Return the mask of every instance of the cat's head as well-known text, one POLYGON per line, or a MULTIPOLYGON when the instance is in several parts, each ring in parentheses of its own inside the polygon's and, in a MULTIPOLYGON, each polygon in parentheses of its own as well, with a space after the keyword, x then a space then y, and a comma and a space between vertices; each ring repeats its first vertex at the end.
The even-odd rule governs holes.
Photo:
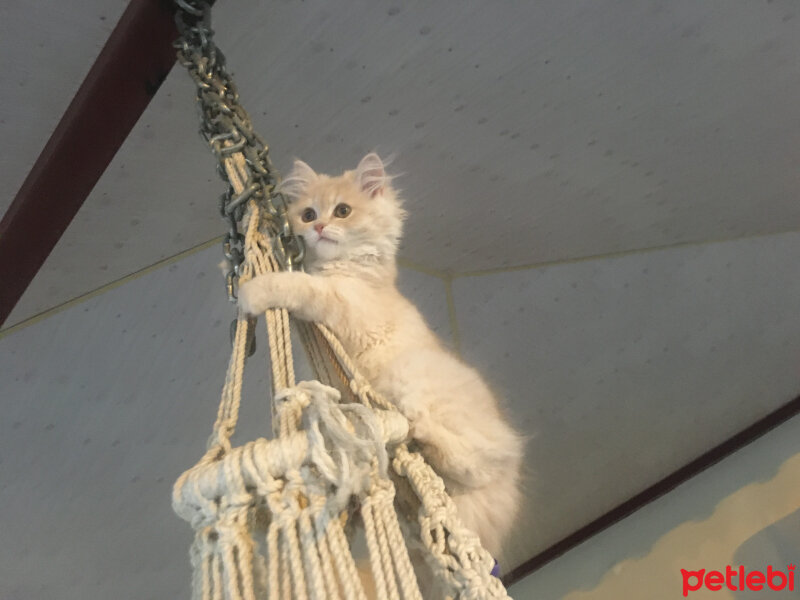
POLYGON ((405 213, 395 191, 391 186, 391 177, 386 174, 384 163, 376 153, 370 153, 362 159, 355 169, 336 176, 318 174, 304 162, 296 160, 292 170, 278 187, 289 203, 288 213, 294 233, 304 238, 306 249, 305 265, 312 270, 322 268, 328 263, 355 262, 359 263, 372 262, 393 264, 402 230, 405 213))

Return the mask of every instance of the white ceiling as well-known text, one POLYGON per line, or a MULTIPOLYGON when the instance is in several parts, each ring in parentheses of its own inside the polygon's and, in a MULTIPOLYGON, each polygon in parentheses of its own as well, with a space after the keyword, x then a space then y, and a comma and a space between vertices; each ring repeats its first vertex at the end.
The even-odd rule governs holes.
MULTIPOLYGON (((508 564, 518 564, 797 394, 800 327, 795 308, 800 293, 800 209, 800 11, 788 0, 480 2, 271 2, 218 0, 215 25, 243 97, 280 168, 298 155, 324 171, 350 167, 369 149, 398 154, 395 165, 411 213, 403 255, 403 286, 443 337, 461 341, 463 353, 508 400, 516 423, 529 434, 530 495, 508 564), (542 269, 508 271, 511 266, 566 262, 542 269), (644 252, 691 242, 694 246, 644 252)), ((227 351, 225 324, 231 313, 215 268, 220 249, 196 250, 224 232, 217 210, 218 182, 212 158, 197 136, 192 84, 175 68, 10 318, 7 327, 122 279, 124 284, 0 338, 0 397, 20 399, 0 423, 0 503, 7 508, 0 529, 27 541, 0 559, 0 592, 38 598, 64 589, 64 598, 186 596, 188 527, 168 511, 170 481, 197 458, 212 420, 227 351), (183 257, 166 268, 147 269, 176 254, 183 257)), ((8 84, 0 88, 0 131, 13 147, 0 158, 5 210, 125 6, 125 2, 46 0, 32 4, 15 0, 0 5, 0 46, 8 84)), ((264 373, 252 370, 248 410, 259 411, 264 373)), ((242 419, 255 433, 261 413, 242 419)))
MULTIPOLYGON (((243 100, 281 167, 298 155, 325 172, 350 167, 370 148, 399 155, 395 163, 411 212, 403 257, 437 271, 459 273, 800 229, 800 107, 800 19, 793 1, 567 1, 503 3, 264 2, 219 2, 215 15, 218 39, 238 80, 243 100)), ((8 322, 14 323, 216 237, 223 231, 216 208, 219 186, 210 156, 196 135, 193 92, 187 76, 176 67, 8 322)), ((13 85, 3 86, 2 133, 16 148, 2 157, 3 209, 17 189, 125 3, 73 2, 13 3, 3 8, 1 45, 13 85)))

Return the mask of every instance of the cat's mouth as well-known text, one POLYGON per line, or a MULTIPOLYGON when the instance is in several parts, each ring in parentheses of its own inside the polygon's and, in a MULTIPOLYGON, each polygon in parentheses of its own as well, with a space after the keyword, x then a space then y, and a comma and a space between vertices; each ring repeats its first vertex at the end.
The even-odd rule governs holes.
POLYGON ((324 241, 325 242, 333 243, 334 244, 338 244, 338 241, 321 235, 318 238, 317 242, 319 243, 324 241))

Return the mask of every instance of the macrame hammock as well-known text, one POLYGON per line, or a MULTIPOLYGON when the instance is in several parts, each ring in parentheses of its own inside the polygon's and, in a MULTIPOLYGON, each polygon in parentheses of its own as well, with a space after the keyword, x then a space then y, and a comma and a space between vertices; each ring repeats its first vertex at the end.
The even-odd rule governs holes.
MULTIPOLYGON (((245 361, 253 349, 253 320, 239 312, 232 338, 232 351, 217 417, 204 456, 174 483, 173 509, 196 530, 190 553, 194 600, 316 599, 422 599, 409 551, 422 557, 442 597, 464 599, 509 598, 499 579, 490 574, 495 562, 474 533, 463 527, 442 481, 418 453, 409 449, 409 424, 403 415, 366 382, 334 334, 322 325, 291 320, 285 309, 270 309, 265 314, 272 379, 272 417, 274 440, 258 439, 234 448, 230 441, 237 425, 245 361), (290 330, 297 330, 319 381, 296 383, 290 330), (352 555, 352 530, 363 530, 367 557, 357 562, 352 555)), ((176 18, 181 36, 176 43, 180 63, 187 67, 197 85, 202 119, 201 131, 220 161, 220 174, 230 185, 222 200, 222 212, 231 226, 223 248, 234 269, 228 274, 228 293, 234 300, 236 285, 264 272, 297 268, 303 252, 299 241, 292 236, 265 145, 252 130, 247 113, 242 109, 222 55, 212 41, 209 4, 203 0, 177 0, 176 18)))

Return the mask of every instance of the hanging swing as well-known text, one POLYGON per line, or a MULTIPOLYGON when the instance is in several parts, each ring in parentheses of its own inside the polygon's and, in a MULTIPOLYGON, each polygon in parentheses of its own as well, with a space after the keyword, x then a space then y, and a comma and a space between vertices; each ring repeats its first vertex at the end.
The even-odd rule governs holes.
MULTIPOLYGON (((253 352, 253 321, 240 311, 233 331, 233 346, 216 421, 203 458, 175 482, 172 508, 196 530, 191 555, 194 600, 317 599, 422 599, 418 578, 424 569, 426 598, 435 587, 438 597, 473 599, 508 597, 499 579, 491 574, 495 562, 473 533, 462 526, 444 484, 422 457, 408 448, 409 428, 406 418, 389 402, 381 397, 360 374, 335 336, 325 326, 292 320, 285 309, 270 309, 265 314, 272 380, 272 417, 274 440, 259 439, 234 448, 230 441, 237 425, 245 360, 253 352), (290 330, 297 330, 319 381, 295 382, 290 330), (357 562, 350 548, 361 530, 366 544, 366 559, 357 562)), ((223 56, 211 40, 210 3, 205 0, 177 0, 178 58, 197 84, 202 133, 218 159, 220 176, 229 184, 220 208, 229 225, 223 249, 232 267, 227 276, 228 295, 234 302, 238 283, 270 271, 300 269, 303 243, 292 235, 283 198, 275 189, 277 182, 264 142, 253 132, 250 119, 240 104, 223 56)))

